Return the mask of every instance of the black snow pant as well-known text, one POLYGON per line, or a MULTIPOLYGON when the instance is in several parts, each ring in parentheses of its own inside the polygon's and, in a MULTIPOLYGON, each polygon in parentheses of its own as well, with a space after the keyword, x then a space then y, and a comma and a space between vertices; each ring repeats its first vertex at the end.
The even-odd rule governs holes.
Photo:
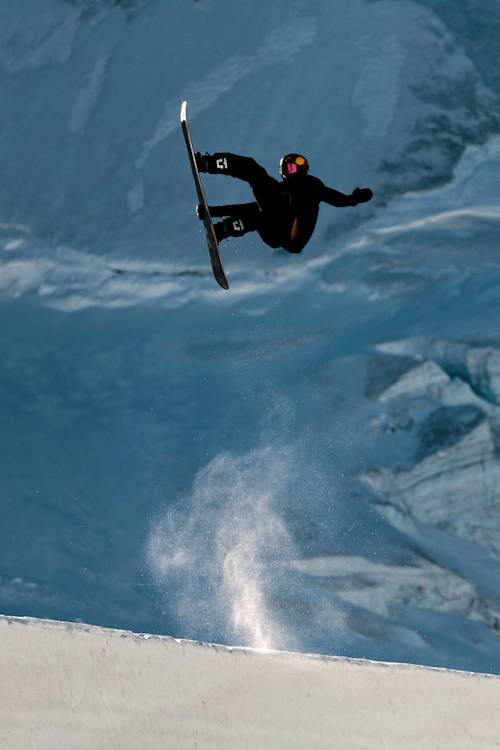
POLYGON ((229 217, 214 226, 219 240, 229 237, 238 237, 252 231, 257 231, 264 242, 273 248, 282 247, 289 243, 291 226, 293 221, 287 196, 281 192, 280 182, 272 177, 252 158, 224 152, 212 154, 211 160, 213 165, 208 172, 215 174, 222 174, 246 181, 250 186, 255 197, 255 202, 210 207, 210 215, 216 217, 229 217))

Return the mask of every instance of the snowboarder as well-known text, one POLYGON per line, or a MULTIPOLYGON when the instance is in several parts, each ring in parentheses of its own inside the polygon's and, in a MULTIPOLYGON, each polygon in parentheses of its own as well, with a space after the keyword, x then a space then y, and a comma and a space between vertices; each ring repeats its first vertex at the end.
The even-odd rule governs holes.
MULTIPOLYGON (((314 231, 321 201, 336 207, 353 206, 371 200, 373 193, 369 188, 355 188, 352 194, 348 195, 326 186, 321 180, 308 174, 309 164, 304 156, 294 153, 284 155, 280 162, 281 182, 271 176, 252 158, 230 153, 201 154, 197 152, 195 156, 199 172, 228 175, 248 182, 255 196, 255 202, 220 206, 209 206, 210 216, 224 219, 214 225, 217 241, 231 237, 239 237, 251 231, 257 231, 264 242, 273 248, 281 247, 291 253, 300 253, 306 245, 314 231)), ((200 219, 204 219, 204 206, 198 205, 197 212, 200 219)))

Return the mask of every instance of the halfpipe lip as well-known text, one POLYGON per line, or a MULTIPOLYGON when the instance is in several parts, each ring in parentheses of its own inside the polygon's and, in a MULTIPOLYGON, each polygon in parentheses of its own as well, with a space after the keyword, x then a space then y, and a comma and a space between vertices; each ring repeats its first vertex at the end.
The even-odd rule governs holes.
POLYGON ((471 678, 486 678, 500 681, 500 675, 492 673, 471 671, 405 662, 380 661, 356 657, 329 655, 325 654, 271 649, 273 650, 260 649, 244 646, 214 643, 160 634, 141 632, 82 622, 4 614, 0 614, 0 623, 45 626, 56 627, 81 633, 100 634, 104 636, 134 639, 141 642, 151 640, 161 642, 193 646, 199 648, 230 654, 262 656, 271 658, 304 659, 328 663, 338 663, 355 666, 385 669, 419 670, 442 673, 460 675, 471 678))

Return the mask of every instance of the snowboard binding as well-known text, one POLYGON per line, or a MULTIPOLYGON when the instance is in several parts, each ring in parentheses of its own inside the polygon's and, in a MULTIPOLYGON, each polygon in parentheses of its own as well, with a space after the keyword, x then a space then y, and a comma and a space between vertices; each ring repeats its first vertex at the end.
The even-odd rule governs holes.
POLYGON ((216 171, 215 166, 215 160, 209 153, 202 154, 199 152, 195 152, 196 165, 200 173, 208 173, 216 171))
POLYGON ((196 151, 195 155, 196 165, 199 172, 204 173, 216 174, 222 172, 227 172, 228 168, 228 159, 223 155, 213 155, 206 153, 202 154, 196 151))

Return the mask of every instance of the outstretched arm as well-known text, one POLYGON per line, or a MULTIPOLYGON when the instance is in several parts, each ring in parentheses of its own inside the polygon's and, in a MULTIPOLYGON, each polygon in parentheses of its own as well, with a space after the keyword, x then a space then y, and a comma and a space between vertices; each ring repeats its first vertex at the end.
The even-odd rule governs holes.
POLYGON ((328 204, 336 207, 355 206, 359 203, 368 202, 373 196, 373 192, 368 188, 355 188, 352 194, 348 195, 324 185, 321 192, 321 200, 328 204))

